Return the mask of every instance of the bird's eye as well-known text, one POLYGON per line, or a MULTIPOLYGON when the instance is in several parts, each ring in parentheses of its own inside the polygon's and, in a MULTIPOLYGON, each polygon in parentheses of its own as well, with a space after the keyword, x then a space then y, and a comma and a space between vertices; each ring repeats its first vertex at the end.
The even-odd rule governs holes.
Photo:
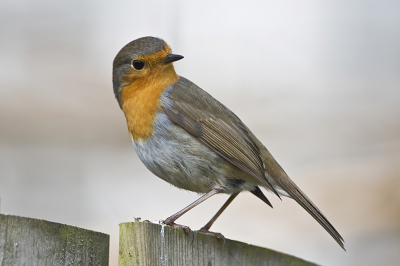
POLYGON ((144 65, 145 64, 141 61, 137 60, 133 60, 132 63, 133 68, 137 70, 139 70, 143 69, 144 65))

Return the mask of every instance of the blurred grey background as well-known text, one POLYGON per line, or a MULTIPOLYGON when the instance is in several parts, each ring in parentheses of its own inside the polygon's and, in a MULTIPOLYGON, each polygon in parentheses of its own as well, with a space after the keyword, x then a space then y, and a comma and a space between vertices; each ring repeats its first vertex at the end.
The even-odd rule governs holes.
MULTIPOLYGON (((119 223, 139 218, 152 220, 163 219, 195 200, 198 195, 175 188, 154 176, 139 161, 130 142, 123 114, 114 98, 111 81, 112 62, 119 49, 132 40, 147 35, 165 38, 175 53, 184 55, 185 59, 175 63, 178 74, 190 79, 233 110, 253 131, 272 153, 292 178, 326 215, 346 240, 347 252, 342 251, 326 232, 296 203, 286 198, 281 201, 269 193, 274 210, 249 193, 242 193, 211 228, 229 238, 274 249, 325 265, 395 265, 400 259, 400 3, 395 0, 371 1, 180 1, 99 1, 1 0, 0 5, 0 182, 1 212, 74 225, 111 234, 111 265, 117 265, 119 223)), ((225 201, 226 194, 213 197, 178 220, 196 230, 205 224, 225 201)))

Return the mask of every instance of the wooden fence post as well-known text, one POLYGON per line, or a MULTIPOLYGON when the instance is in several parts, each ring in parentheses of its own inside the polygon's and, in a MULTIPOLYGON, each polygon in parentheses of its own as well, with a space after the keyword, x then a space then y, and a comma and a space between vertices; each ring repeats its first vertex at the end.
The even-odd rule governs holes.
POLYGON ((108 265, 109 261, 109 236, 105 234, 83 229, 77 227, 36 219, 0 214, 0 266, 23 265, 38 265, 42 266, 59 265, 108 265))
POLYGON ((137 219, 136 222, 120 223, 119 258, 119 266, 155 266, 159 265, 164 266, 186 266, 190 265, 207 266, 230 266, 241 265, 264 266, 305 265, 309 266, 316 265, 290 255, 240 242, 227 239, 224 241, 215 237, 196 232, 194 231, 193 240, 191 234, 186 234, 180 229, 149 222, 142 222, 137 219))

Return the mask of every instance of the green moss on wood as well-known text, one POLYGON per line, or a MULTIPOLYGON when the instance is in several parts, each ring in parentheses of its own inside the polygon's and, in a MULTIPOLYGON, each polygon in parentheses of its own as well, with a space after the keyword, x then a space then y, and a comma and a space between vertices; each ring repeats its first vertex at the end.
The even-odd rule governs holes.
POLYGON ((109 255, 109 236, 105 234, 79 228, 38 219, 26 218, 0 214, 0 266, 7 265, 104 265, 108 265, 109 255))

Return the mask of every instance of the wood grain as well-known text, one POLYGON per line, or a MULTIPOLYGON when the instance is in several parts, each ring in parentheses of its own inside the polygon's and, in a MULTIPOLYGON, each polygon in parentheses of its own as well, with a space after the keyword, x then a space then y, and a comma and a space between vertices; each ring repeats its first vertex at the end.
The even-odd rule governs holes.
POLYGON ((193 241, 191 234, 185 234, 183 230, 163 225, 147 222, 142 222, 138 220, 135 222, 129 222, 120 224, 119 266, 152 266, 156 265, 167 266, 199 265, 200 266, 245 265, 265 266, 304 265, 317 265, 290 255, 232 240, 227 239, 224 241, 215 237, 196 232, 194 232, 193 241))
POLYGON ((38 265, 42 266, 59 265, 108 265, 109 261, 109 236, 105 234, 83 229, 77 227, 36 219, 0 214, 0 266, 23 265, 38 265))

